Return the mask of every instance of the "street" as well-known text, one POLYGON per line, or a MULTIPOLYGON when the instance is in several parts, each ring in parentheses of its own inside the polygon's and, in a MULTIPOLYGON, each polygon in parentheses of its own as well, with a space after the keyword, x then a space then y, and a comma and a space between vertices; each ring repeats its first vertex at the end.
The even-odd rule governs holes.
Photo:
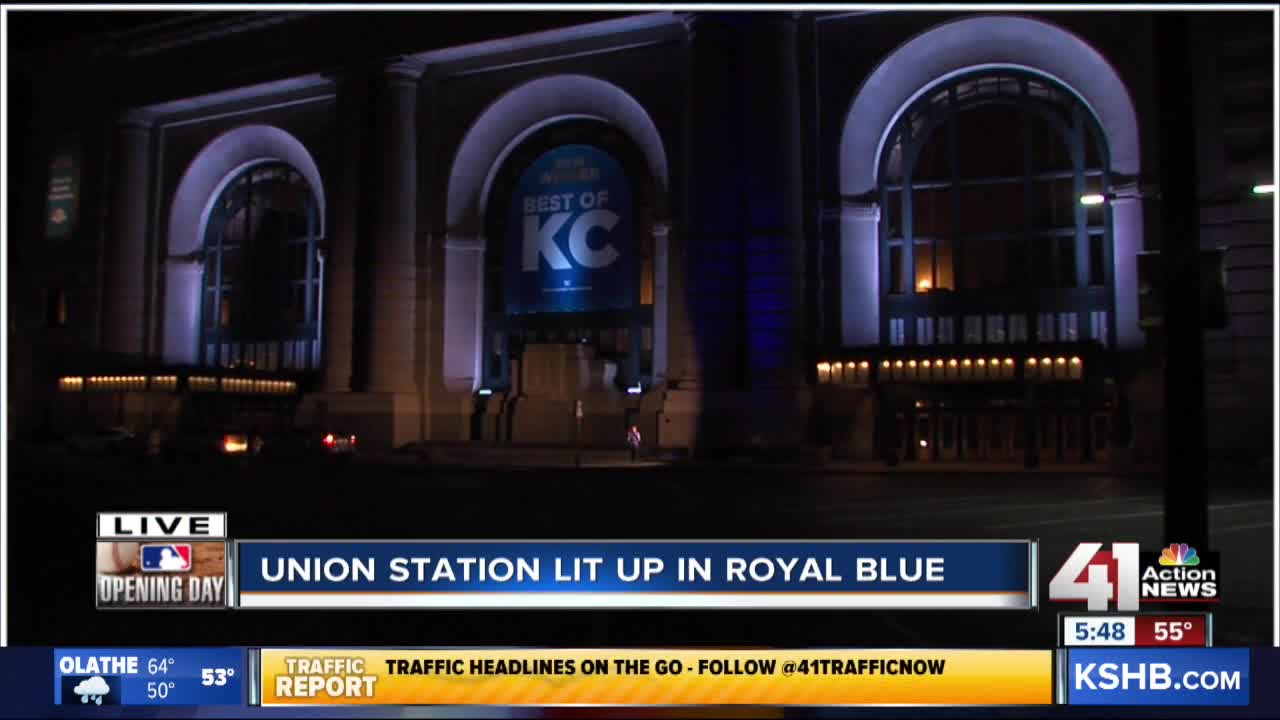
MULTIPOLYGON (((322 466, 206 464, 144 468, 123 460, 48 458, 17 461, 10 467, 9 587, 11 643, 54 645, 258 645, 262 644, 644 646, 658 645, 1048 647, 1056 641, 1056 612, 1082 607, 1046 602, 1048 580, 1079 541, 1138 541, 1146 551, 1160 548, 1162 523, 1159 478, 1047 473, 850 473, 755 466, 547 468, 509 470, 362 459, 348 467, 322 466), (1040 540, 1040 611, 939 611, 444 611, 302 612, 276 611, 98 611, 93 608, 94 513, 105 510, 226 510, 233 538, 527 538, 876 539, 1027 538, 1040 540)), ((1271 478, 1264 474, 1225 473, 1212 479, 1210 518, 1214 549, 1221 553, 1221 602, 1215 606, 1175 608, 1213 610, 1216 645, 1271 644, 1273 566, 1271 478)))

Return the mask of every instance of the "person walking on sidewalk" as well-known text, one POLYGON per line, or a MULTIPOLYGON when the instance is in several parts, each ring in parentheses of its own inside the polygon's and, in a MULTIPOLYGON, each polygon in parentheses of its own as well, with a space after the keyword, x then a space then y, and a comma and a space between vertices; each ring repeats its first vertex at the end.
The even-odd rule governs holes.
POLYGON ((632 424, 627 431, 626 442, 630 449, 631 461, 634 462, 638 459, 642 438, 637 425, 632 424))

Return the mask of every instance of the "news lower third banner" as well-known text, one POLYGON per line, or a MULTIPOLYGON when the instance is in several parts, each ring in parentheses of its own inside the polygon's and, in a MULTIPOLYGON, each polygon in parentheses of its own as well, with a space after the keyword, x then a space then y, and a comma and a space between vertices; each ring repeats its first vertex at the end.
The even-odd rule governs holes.
POLYGON ((237 605, 243 608, 420 608, 783 609, 838 608, 879 609, 1035 609, 1036 544, 1028 541, 243 541, 235 542, 237 605))
POLYGON ((506 706, 611 705, 960 705, 1047 705, 1053 702, 1053 652, 1048 650, 718 650, 490 649, 480 650, 404 649, 262 649, 258 659, 259 681, 253 703, 268 706, 301 705, 494 705, 506 706))

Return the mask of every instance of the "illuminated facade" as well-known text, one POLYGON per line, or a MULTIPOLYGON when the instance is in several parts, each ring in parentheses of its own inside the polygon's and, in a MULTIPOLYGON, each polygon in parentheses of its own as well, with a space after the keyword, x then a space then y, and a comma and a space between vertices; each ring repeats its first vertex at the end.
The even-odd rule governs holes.
MULTIPOLYGON (((1138 254, 1160 247, 1152 178, 1157 166, 1151 16, 1133 13, 1018 16, 915 13, 719 14, 662 12, 577 24, 564 15, 514 16, 482 25, 455 15, 360 16, 362 46, 324 15, 246 14, 210 36, 197 19, 138 31, 103 53, 142 80, 116 104, 98 102, 87 55, 31 72, 15 92, 68 120, 55 127, 31 124, 25 176, 52 180, 18 188, 22 253, 32 260, 10 329, 31 346, 11 366, 32 379, 20 399, 23 425, 178 423, 200 395, 203 411, 233 422, 329 422, 353 429, 372 447, 427 442, 622 444, 624 426, 639 423, 647 442, 670 448, 830 446, 836 455, 867 459, 1075 462, 1159 457, 1160 345, 1139 316, 1138 254), (167 67, 174 57, 212 57, 241 41, 265 48, 302 36, 347 40, 281 64, 266 49, 248 53, 242 78, 210 68, 182 82, 167 67), (53 182, 70 157, 79 167, 76 185, 53 182), (50 93, 50 77, 85 91, 50 93)), ((1270 46, 1253 39, 1247 23, 1219 15, 1197 26, 1201 96, 1202 194, 1269 180, 1271 109, 1247 100, 1270 95, 1270 46)), ((1270 392, 1244 397, 1237 388, 1270 379, 1270 341, 1252 324, 1262 282, 1228 260, 1232 324, 1206 335, 1211 413, 1240 425, 1216 438, 1219 448, 1266 446, 1270 392)), ((1270 257, 1271 205, 1240 197, 1205 210, 1205 237, 1240 257, 1270 257)))

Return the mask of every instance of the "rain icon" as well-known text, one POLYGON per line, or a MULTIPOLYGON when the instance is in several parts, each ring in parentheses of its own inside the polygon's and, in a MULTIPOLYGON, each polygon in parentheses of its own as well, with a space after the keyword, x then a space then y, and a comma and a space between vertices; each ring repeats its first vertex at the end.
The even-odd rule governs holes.
POLYGON ((82 681, 75 686, 73 692, 81 697, 81 702, 87 704, 91 700, 98 705, 102 704, 103 696, 107 695, 110 691, 109 684, 100 676, 94 676, 90 678, 82 681))

